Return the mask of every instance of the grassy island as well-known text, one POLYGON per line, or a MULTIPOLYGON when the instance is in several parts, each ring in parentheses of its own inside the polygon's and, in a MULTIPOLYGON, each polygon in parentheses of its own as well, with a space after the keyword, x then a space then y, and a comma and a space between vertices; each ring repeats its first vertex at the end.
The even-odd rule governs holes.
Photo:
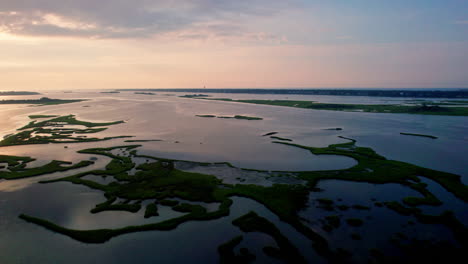
POLYGON ((403 135, 416 136, 429 138, 433 139, 437 139, 438 137, 430 135, 420 134, 408 133, 402 132, 399 134, 403 135))
POLYGON ((155 93, 149 92, 135 92, 134 94, 149 95, 157 95, 155 93))
POLYGON ((57 115, 30 115, 28 117, 31 119, 48 118, 57 117, 57 115))
POLYGON ((24 104, 45 105, 54 105, 79 102, 86 100, 80 99, 69 99, 71 100, 65 99, 53 99, 45 97, 43 97, 39 99, 34 99, 14 100, 0 100, 0 104, 24 104))
POLYGON ((229 119, 233 119, 250 120, 263 120, 263 118, 257 117, 245 116, 241 115, 229 116, 218 116, 209 114, 207 115, 195 115, 198 117, 213 118, 218 117, 216 118, 229 119))
POLYGON ((265 137, 266 136, 270 136, 280 133, 278 132, 271 132, 261 135, 265 137))
POLYGON ((212 118, 216 117, 216 115, 195 115, 198 117, 212 118))
POLYGON ((98 138, 85 136, 82 134, 92 134, 107 130, 106 126, 114 125, 123 123, 123 121, 110 122, 104 123, 95 123, 77 120, 74 115, 70 115, 57 117, 51 115, 47 116, 43 115, 34 115, 29 117, 33 119, 56 117, 38 122, 36 120, 32 121, 24 127, 20 128, 18 133, 6 136, 0 143, 0 146, 24 145, 29 144, 67 143, 71 143, 90 142, 108 140, 118 138, 127 138, 132 136, 121 136, 98 138), (85 129, 73 128, 63 128, 67 125, 79 125, 87 127, 85 129))
POLYGON ((210 97, 210 95, 202 94, 188 94, 184 95, 178 97, 185 98, 203 98, 210 97))
POLYGON ((147 218, 154 216, 158 216, 159 215, 158 210, 157 204, 153 203, 152 203, 148 205, 147 204, 144 217, 147 218))
POLYGON ((280 106, 301 108, 319 110, 345 111, 348 112, 361 112, 384 113, 402 113, 411 114, 434 115, 463 116, 468 116, 468 107, 445 107, 437 105, 425 105, 427 104, 418 105, 380 105, 350 104, 319 103, 308 101, 277 100, 236 100, 225 98, 201 98, 199 99, 224 101, 242 103, 258 104, 265 105, 280 106))
POLYGON ((7 164, 6 170, 0 172, 0 179, 10 180, 31 177, 43 175, 56 172, 63 171, 85 167, 95 163, 92 161, 82 161, 74 165, 70 162, 60 161, 54 160, 47 164, 40 167, 30 168, 26 168, 27 164, 35 160, 30 157, 24 157, 12 156, 0 155, 0 164, 3 163, 7 164), (68 165, 70 166, 63 166, 68 165))
POLYGON ((235 115, 234 118, 236 119, 251 120, 263 120, 263 118, 257 117, 246 116, 240 115, 235 115))
POLYGON ((0 92, 0 96, 11 96, 28 95, 39 95, 41 94, 37 92, 21 91, 2 91, 4 92, 0 92))

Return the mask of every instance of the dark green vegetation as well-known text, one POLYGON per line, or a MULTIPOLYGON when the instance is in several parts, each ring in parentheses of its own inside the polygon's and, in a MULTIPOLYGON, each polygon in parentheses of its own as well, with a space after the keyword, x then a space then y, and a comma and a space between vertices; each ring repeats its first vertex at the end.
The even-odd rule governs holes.
POLYGON ((271 132, 267 133, 261 136, 269 136, 274 135, 280 133, 278 132, 271 132))
POLYGON ((107 92, 102 92, 100 93, 107 94, 117 94, 121 92, 117 91, 105 91, 107 92))
MULTIPOLYGON (((91 134, 100 132, 106 130, 104 126, 108 126, 123 123, 122 121, 103 123, 94 123, 77 120, 74 115, 67 115, 53 118, 38 122, 36 120, 32 121, 27 125, 19 129, 20 132, 6 137, 0 142, 0 146, 22 145, 31 144, 65 143, 69 143, 90 142, 108 140, 118 138, 125 138, 130 136, 122 136, 99 138, 83 136, 86 134, 91 134), (64 128, 64 126, 69 126, 71 125, 78 125, 85 126, 85 129, 73 128, 64 128)), ((46 116, 32 116, 35 118, 43 118, 46 116)))
POLYGON ((376 105, 354 104, 343 104, 321 103, 317 103, 309 101, 274 100, 236 100, 224 98, 200 98, 202 99, 234 102, 256 104, 302 108, 318 110, 346 111, 349 112, 362 112, 385 113, 403 113, 412 114, 435 115, 464 116, 468 116, 468 107, 444 107, 436 105, 416 105, 412 106, 400 105, 376 105))
POLYGON ((316 155, 333 155, 346 156, 352 158, 358 162, 358 164, 348 169, 340 170, 318 171, 308 171, 299 173, 299 177, 308 181, 310 186, 315 186, 318 181, 324 179, 330 179, 345 180, 375 183, 397 183, 411 188, 419 192, 426 198, 429 194, 424 184, 420 184, 420 177, 428 178, 436 182, 459 198, 466 202, 468 201, 468 187, 461 182, 459 175, 434 170, 425 168, 399 161, 389 160, 379 155, 370 148, 360 147, 355 146, 355 140, 350 139, 349 143, 334 144, 324 148, 309 147, 290 143, 276 141, 275 143, 306 149, 316 155))
POLYGON ((33 121, 31 122, 27 125, 21 128, 20 130, 22 130, 30 128, 35 128, 48 126, 73 125, 80 125, 85 126, 89 128, 101 126, 107 126, 124 123, 124 121, 107 122, 103 123, 98 123, 82 121, 76 119, 74 115, 69 115, 65 116, 62 116, 48 120, 47 120, 40 122, 33 121))
MULTIPOLYGON (((341 250, 334 251, 329 248, 327 240, 315 232, 301 221, 298 212, 307 206, 310 191, 314 189, 319 180, 331 179, 366 182, 379 184, 390 183, 397 183, 415 190, 420 193, 422 197, 406 197, 403 202, 412 207, 406 207, 397 202, 386 203, 388 208, 405 214, 415 216, 421 223, 441 224, 450 228, 460 243, 466 243, 466 228, 452 215, 448 213, 438 216, 425 215, 415 206, 440 204, 437 198, 427 190, 427 186, 421 183, 420 177, 428 178, 436 182, 462 200, 468 202, 468 190, 457 175, 424 168, 403 162, 388 160, 368 148, 355 146, 355 140, 349 138, 350 142, 331 145, 323 149, 276 141, 275 143, 306 149, 316 155, 336 155, 349 157, 354 159, 359 163, 351 168, 340 170, 295 172, 296 176, 308 182, 306 186, 298 185, 276 184, 270 187, 241 184, 232 185, 224 184, 214 176, 196 173, 185 172, 175 169, 173 160, 138 155, 135 149, 139 145, 89 149, 79 152, 110 157, 112 161, 102 170, 95 170, 45 182, 49 183, 63 181, 83 185, 102 191, 107 200, 91 210, 95 213, 107 210, 124 210, 132 212, 141 210, 141 201, 151 199, 156 201, 155 205, 148 205, 144 213, 149 217, 157 212, 156 204, 171 206, 174 210, 185 213, 182 216, 156 223, 113 229, 81 230, 68 229, 45 220, 21 214, 22 219, 36 224, 86 243, 102 243, 116 236, 128 233, 151 230, 170 230, 185 222, 216 219, 228 215, 232 203, 231 196, 239 196, 249 198, 262 204, 278 216, 280 220, 289 224, 309 239, 317 253, 337 262, 347 254, 341 250), (82 178, 89 175, 113 177, 114 181, 106 185, 82 178), (208 212, 203 206, 191 204, 192 201, 211 203, 215 202, 221 204, 216 211, 208 212), (134 157, 150 158, 153 161, 136 166, 133 161, 134 157), (128 171, 135 168, 136 172, 131 176, 128 171), (181 203, 173 199, 183 199, 181 203), (126 202, 116 203, 118 199, 126 202), (120 149, 120 154, 114 154, 120 149)), ((237 222, 238 226, 250 230, 266 233, 276 239, 280 249, 268 247, 263 250, 269 255, 283 258, 285 252, 293 249, 285 249, 277 241, 282 239, 277 228, 264 222, 261 217, 250 214, 237 222)), ((332 215, 324 219, 324 224, 336 229, 341 222, 337 215, 332 215)), ((316 202, 321 206, 335 210, 335 201, 320 197, 316 202)), ((358 226, 363 224, 362 220, 347 218, 346 222, 351 225, 358 226)), ((353 209, 368 210, 367 206, 355 205, 353 209)), ((227 246, 232 249, 236 244, 237 240, 227 246)))
POLYGON ((236 119, 251 120, 263 120, 263 118, 257 117, 246 116, 240 115, 235 115, 234 118, 236 119))
POLYGON ((80 184, 103 191, 107 201, 96 206, 92 212, 117 209, 121 210, 136 211, 139 201, 149 199, 155 199, 162 205, 170 205, 176 211, 186 212, 184 216, 153 224, 115 229, 81 231, 63 228, 47 221, 23 215, 22 218, 35 223, 83 242, 92 243, 102 243, 116 236, 126 233, 149 230, 169 230, 175 228, 182 223, 193 220, 209 220, 228 215, 232 200, 228 197, 235 196, 247 197, 262 203, 279 216, 283 221, 287 221, 314 241, 314 246, 324 254, 330 254, 327 245, 326 240, 302 224, 297 217, 297 212, 306 205, 308 192, 307 188, 302 186, 279 184, 268 187, 253 185, 222 185, 221 181, 213 176, 195 173, 184 172, 174 168, 173 160, 160 160, 139 165, 135 174, 131 176, 126 172, 135 167, 131 157, 112 154, 111 152, 121 148, 121 153, 128 153, 132 156, 139 157, 134 150, 138 145, 109 148, 91 149, 79 151, 83 153, 108 156, 113 159, 104 170, 95 170, 71 176, 45 182, 49 183, 61 181, 66 181, 76 184, 80 184), (208 213, 204 207, 187 203, 180 204, 176 201, 169 203, 167 199, 177 198, 189 201, 220 202, 219 210, 208 213), (82 179, 88 175, 101 175, 114 178, 116 180, 106 185, 89 180, 82 179), (131 207, 126 208, 114 203, 117 198, 136 202, 128 203, 131 207))
POLYGON ((209 95, 201 94, 185 94, 187 95, 180 96, 178 97, 187 98, 201 98, 210 97, 209 95))
POLYGON ((429 138, 433 139, 437 139, 438 137, 430 135, 421 134, 407 133, 402 132, 399 134, 403 135, 416 136, 429 138))
MULTIPOLYGON (((421 194, 421 197, 407 197, 402 200, 411 207, 406 207, 397 202, 388 202, 384 204, 389 208, 403 215, 414 215, 420 222, 427 223, 436 223, 445 225, 451 230, 458 241, 464 245, 468 245, 468 242, 459 234, 467 234, 467 229, 451 214, 445 214, 437 216, 424 215, 420 209, 415 207, 421 205, 441 205, 441 203, 432 193, 428 191, 425 184, 421 183, 420 177, 428 178, 434 181, 463 201, 468 202, 468 187, 461 182, 460 177, 461 176, 429 169, 398 161, 388 160, 374 152, 371 148, 355 147, 355 140, 349 139, 352 142, 331 145, 325 148, 317 148, 282 142, 274 142, 277 143, 298 147, 310 150, 313 154, 320 155, 338 155, 351 157, 359 163, 351 168, 343 170, 300 172, 299 177, 308 181, 310 186, 315 186, 319 180, 326 179, 332 179, 374 183, 378 184, 391 183, 397 183, 415 190, 421 194)), ((323 199, 318 202, 328 206, 331 202, 326 199, 323 199)), ((347 219, 348 224, 358 224, 357 221, 347 219)))
POLYGON ((276 242, 279 248, 268 247, 265 251, 268 255, 284 260, 287 263, 306 263, 306 261, 300 253, 298 249, 284 236, 281 233, 276 227, 276 226, 266 219, 257 215, 255 212, 249 212, 249 213, 239 218, 234 220, 232 223, 240 228, 244 232, 259 232, 264 233, 272 237, 276 242))
POLYGON ((218 118, 229 119, 233 119, 250 120, 263 120, 263 118, 257 117, 253 117, 240 115, 230 116, 218 116, 209 114, 207 115, 195 115, 198 117, 213 118, 217 117, 218 118))
POLYGON ((134 94, 149 95, 157 95, 155 93, 149 92, 135 92, 134 94))
POLYGON ((51 173, 84 167, 95 163, 92 161, 82 161, 74 165, 70 162, 60 161, 55 160, 47 164, 40 167, 30 168, 26 168, 27 164, 35 160, 29 157, 8 156, 4 155, 0 155, 0 164, 7 163, 6 170, 0 172, 0 179, 4 179, 8 180, 24 178, 38 176, 51 173), (72 165, 70 166, 62 166, 64 165, 72 165))
POLYGON ((143 217, 148 218, 153 216, 157 216, 159 215, 158 210, 158 208, 156 204, 154 203, 152 203, 146 206, 145 216, 143 217))
POLYGON ((45 97, 43 97, 39 99, 35 99, 15 100, 2 100, 1 99, 0 104, 26 104, 47 105, 54 105, 70 103, 85 101, 86 100, 80 99, 67 100, 65 99, 53 99, 45 97))
POLYGON ((3 91, 5 92, 0 92, 0 96, 10 96, 27 95, 37 95, 41 94, 37 92, 19 91, 3 91))
POLYGON ((30 115, 28 117, 31 119, 48 118, 57 117, 57 115, 30 115))
POLYGON ((216 115, 196 115, 197 117, 201 117, 212 118, 216 117, 216 115))

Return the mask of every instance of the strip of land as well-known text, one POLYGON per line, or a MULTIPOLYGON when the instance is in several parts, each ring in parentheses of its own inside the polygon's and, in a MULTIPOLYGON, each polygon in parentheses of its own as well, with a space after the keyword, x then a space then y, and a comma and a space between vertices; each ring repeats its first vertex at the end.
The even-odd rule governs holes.
POLYGON ((359 96, 382 97, 389 97, 432 98, 452 98, 456 99, 463 98, 468 98, 468 89, 449 90, 445 89, 433 90, 428 90, 420 89, 416 90, 400 89, 213 89, 209 88, 197 89, 184 89, 178 88, 176 89, 118 89, 121 91, 147 91, 170 92, 202 93, 221 93, 244 94, 273 94, 296 95, 323 95, 346 96, 359 96))
POLYGON ((57 115, 30 115, 28 117, 31 119, 48 118, 57 117, 57 115))
POLYGON ((5 170, 0 171, 0 179, 13 180, 18 179, 38 176, 52 173, 56 172, 63 171, 85 167, 95 163, 94 162, 85 160, 72 165, 72 163, 70 162, 54 160, 47 164, 39 167, 31 168, 26 168, 27 164, 35 160, 29 157, 24 157, 10 156, 0 155, 0 163, 6 163, 5 170), (63 166, 68 165, 70 166, 63 166))
POLYGON ((348 112, 360 112, 383 113, 401 113, 410 114, 433 115, 462 116, 468 116, 468 107, 445 107, 437 105, 417 105, 413 106, 401 105, 378 105, 356 104, 344 104, 322 103, 318 103, 310 101, 277 100, 237 100, 226 98, 200 98, 198 99, 223 101, 254 104, 278 106, 301 108, 319 110, 343 111, 348 112))
POLYGON ((437 139, 438 137, 430 135, 421 134, 409 133, 402 132, 399 134, 403 135, 416 136, 429 138, 433 139, 437 139))
POLYGON ((263 120, 263 118, 258 117, 246 116, 242 115, 228 116, 218 116, 209 114, 207 115, 196 115, 197 117, 212 118, 216 118, 214 117, 225 119, 233 119, 250 120, 263 120))
POLYGON ((37 92, 21 91, 3 91, 5 92, 0 92, 0 96, 12 96, 29 95, 37 95, 41 94, 37 92))
POLYGON ((65 99, 53 99, 45 97, 43 97, 39 99, 35 99, 15 100, 2 100, 1 99, 0 104, 24 104, 45 105, 54 105, 72 103, 86 101, 83 99, 69 99, 71 100, 65 99))
POLYGON ((149 95, 157 95, 155 93, 149 92, 135 92, 134 94, 149 95))

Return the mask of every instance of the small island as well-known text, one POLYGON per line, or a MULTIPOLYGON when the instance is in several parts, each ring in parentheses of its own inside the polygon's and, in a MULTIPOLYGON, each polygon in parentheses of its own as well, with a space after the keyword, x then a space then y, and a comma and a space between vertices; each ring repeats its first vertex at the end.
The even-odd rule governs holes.
POLYGON ((187 95, 180 96, 178 97, 185 98, 203 98, 210 97, 210 95, 202 94, 185 94, 187 95))
POLYGON ((57 115, 30 115, 28 117, 31 119, 48 118, 57 117, 57 115))
POLYGON ((99 138, 97 137, 87 137, 86 134, 94 134, 106 130, 108 126, 124 123, 124 121, 120 121, 101 123, 96 123, 78 120, 76 119, 74 115, 60 116, 53 118, 53 114, 47 117, 44 115, 36 115, 29 118, 45 118, 47 120, 42 121, 33 120, 28 124, 18 129, 19 132, 5 136, 3 140, 0 141, 0 146, 26 145, 31 144, 65 143, 95 142, 119 138, 127 138, 132 136, 119 136, 99 138), (64 128, 64 126, 69 126, 74 125, 84 126, 87 128, 72 128, 70 127, 64 128))
POLYGON ((214 117, 225 119, 233 119, 250 120, 263 120, 263 118, 257 117, 246 116, 242 115, 228 116, 219 116, 208 114, 204 115, 196 115, 197 117, 212 118, 216 118, 214 117))
POLYGON ((155 93, 149 92, 135 92, 134 94, 149 95, 157 95, 155 93))
POLYGON ((420 137, 424 137, 433 139, 437 139, 438 137, 430 135, 420 134, 410 133, 400 132, 401 135, 416 136, 420 137))

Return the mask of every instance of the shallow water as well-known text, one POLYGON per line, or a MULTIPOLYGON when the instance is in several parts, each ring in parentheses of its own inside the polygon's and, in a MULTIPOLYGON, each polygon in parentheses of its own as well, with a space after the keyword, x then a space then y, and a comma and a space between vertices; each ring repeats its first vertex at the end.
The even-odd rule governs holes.
MULTIPOLYGON (((134 263, 135 259, 142 263, 187 263, 187 256, 195 263, 217 263, 218 255, 216 251, 217 246, 243 233, 231 224, 231 221, 252 210, 271 221, 299 247, 304 249, 311 245, 301 235, 280 220, 263 206, 246 198, 233 198, 234 202, 229 216, 211 221, 195 221, 184 223, 174 230, 170 231, 154 231, 128 234, 114 238, 104 244, 85 244, 61 235, 53 233, 35 225, 26 223, 17 217, 20 213, 27 213, 53 221, 66 227, 79 229, 114 228, 126 226, 157 222, 182 215, 165 206, 158 206, 160 216, 147 219, 143 218, 144 208, 137 213, 119 212, 104 212, 97 214, 88 213, 96 203, 104 201, 102 193, 68 183, 54 183, 56 184, 35 185, 13 193, 0 193, 0 203, 2 207, 0 214, 0 262, 5 263, 47 263, 56 262, 79 263, 115 263, 118 258, 118 263, 134 263), (79 252, 86 250, 86 254, 78 258, 74 257, 79 252), (45 206, 36 206, 39 200, 45 206)), ((247 246, 263 242, 247 237, 240 246, 247 246)), ((314 252, 308 251, 307 257, 311 260, 320 259, 314 252)), ((269 246, 271 241, 266 240, 262 246, 269 246)), ((268 257, 259 255, 260 260, 268 257)))
MULTIPOLYGON (((312 192, 309 197, 309 207, 301 212, 300 216, 307 220, 307 225, 314 229, 329 240, 332 247, 337 248, 341 247, 351 251, 353 255, 353 260, 360 264, 366 262, 369 250, 374 248, 385 249, 389 252, 397 252, 389 239, 401 232, 410 238, 433 241, 446 240, 456 243, 451 232, 447 227, 440 225, 427 225, 421 224, 413 217, 403 216, 385 207, 376 207, 373 202, 380 202, 401 201, 404 197, 412 196, 421 197, 419 193, 411 189, 398 184, 374 184, 332 180, 323 180, 316 186, 324 190, 320 192, 312 192), (324 217, 338 214, 341 223, 340 227, 329 233, 322 229, 324 217), (329 211, 316 207, 321 204, 315 200, 319 198, 333 198, 335 210, 329 211), (359 227, 350 226, 344 221, 349 218, 357 218, 363 220, 364 224, 359 227), (360 210, 352 208, 353 205, 360 205, 370 207, 370 210, 360 210), (350 238, 353 233, 361 234, 362 240, 357 241, 350 238), (351 208, 344 211, 335 207, 339 205, 346 205, 351 208), (407 224, 409 220, 414 221, 414 225, 407 224)), ((421 207, 427 215, 435 212, 421 207)), ((437 197, 441 193, 430 189, 437 197)), ((457 208, 465 211, 466 205, 457 208)), ((468 225, 468 221, 459 218, 463 222, 468 225)))

